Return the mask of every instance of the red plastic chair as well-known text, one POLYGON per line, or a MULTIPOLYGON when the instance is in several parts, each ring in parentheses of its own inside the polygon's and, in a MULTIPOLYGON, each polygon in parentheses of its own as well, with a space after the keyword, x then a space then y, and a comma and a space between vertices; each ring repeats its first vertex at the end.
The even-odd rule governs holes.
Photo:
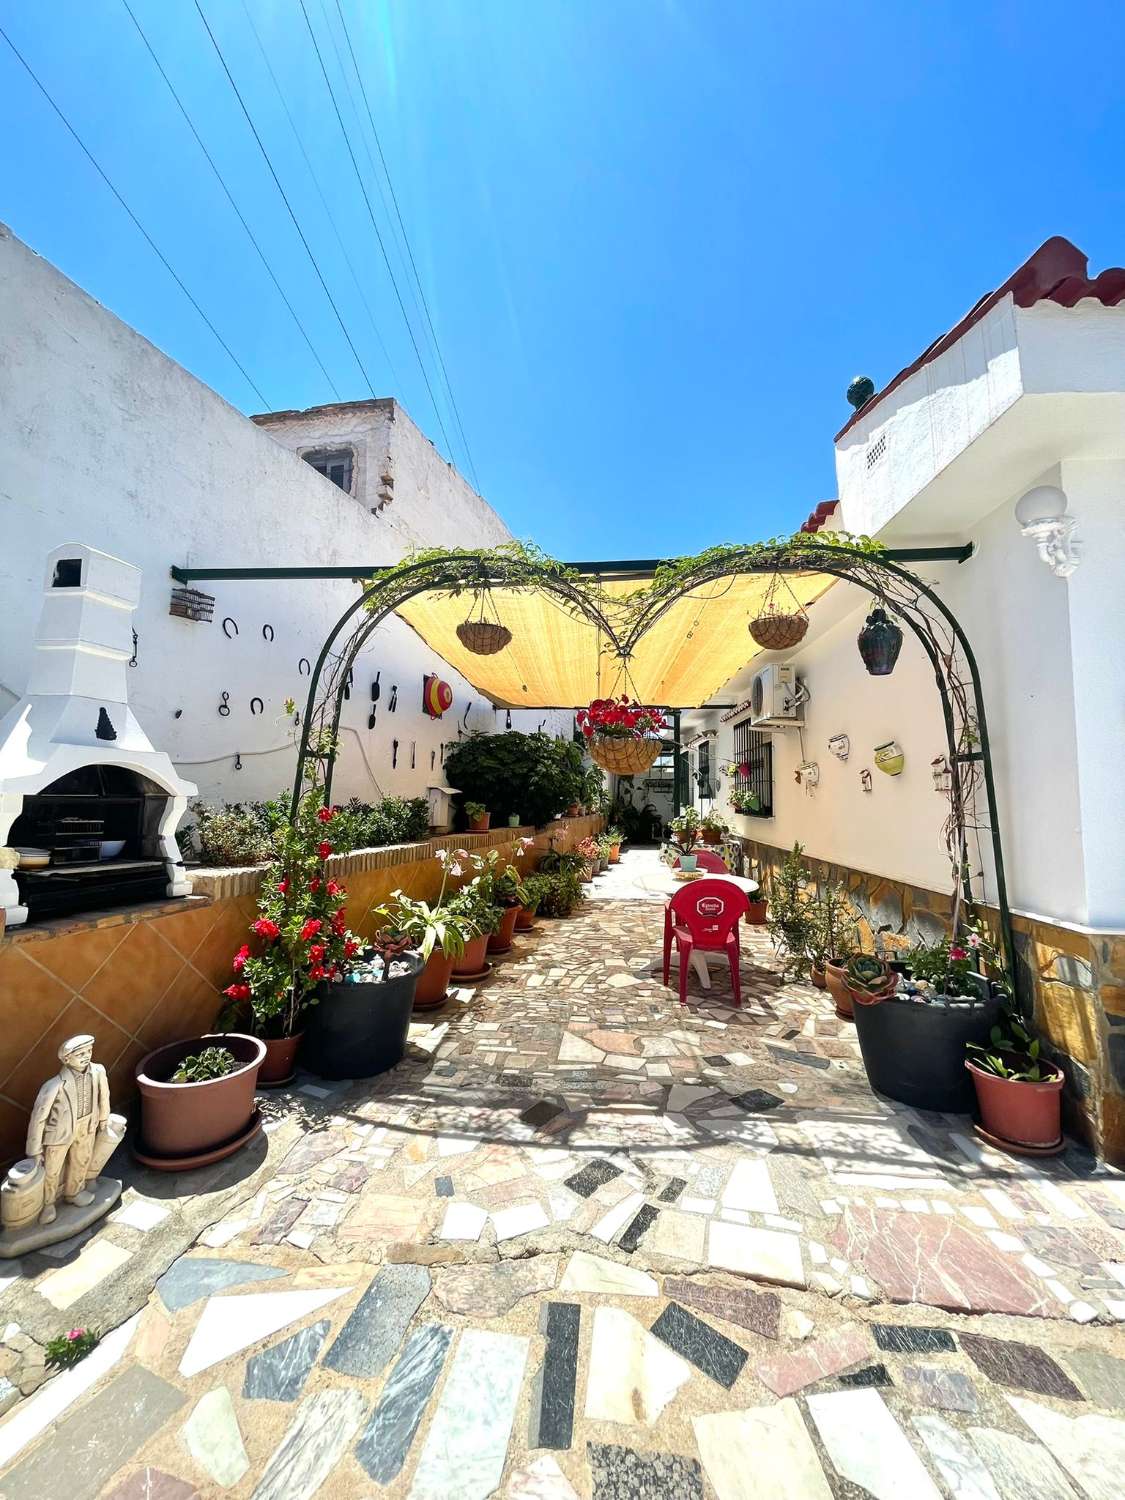
POLYGON ((665 909, 663 960, 663 982, 669 984, 671 950, 673 939, 677 946, 679 958, 679 993, 681 1005, 686 1005, 687 972, 694 951, 725 951, 728 957, 735 1006, 741 1006, 739 965, 740 953, 737 926, 739 919, 748 913, 750 903, 744 891, 730 880, 706 878, 687 885, 672 896, 665 909))
MULTIPOLYGON (((719 855, 710 850, 702 848, 698 848, 693 851, 696 858, 697 868, 712 873, 725 875, 730 873, 726 864, 719 855)), ((672 868, 680 868, 680 859, 678 855, 672 868)))

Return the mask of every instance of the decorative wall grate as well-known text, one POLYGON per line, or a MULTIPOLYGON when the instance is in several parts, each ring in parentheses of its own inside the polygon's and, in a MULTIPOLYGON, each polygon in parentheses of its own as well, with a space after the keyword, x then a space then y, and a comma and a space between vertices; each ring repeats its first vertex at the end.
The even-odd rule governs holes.
POLYGON ((871 470, 885 455, 887 448, 887 437, 885 433, 867 447, 865 458, 867 472, 871 470))
POLYGON ((212 621, 215 602, 214 596, 188 587, 178 587, 172 589, 169 615, 184 618, 194 621, 210 623, 212 621))

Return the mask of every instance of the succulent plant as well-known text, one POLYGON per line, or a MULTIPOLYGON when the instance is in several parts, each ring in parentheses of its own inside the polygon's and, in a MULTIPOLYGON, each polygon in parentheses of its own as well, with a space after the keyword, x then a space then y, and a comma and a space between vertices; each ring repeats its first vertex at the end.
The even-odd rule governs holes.
POLYGON ((872 1003, 888 994, 895 986, 897 977, 882 958, 864 953, 856 953, 849 960, 845 968, 845 982, 851 995, 861 1003, 872 1003))

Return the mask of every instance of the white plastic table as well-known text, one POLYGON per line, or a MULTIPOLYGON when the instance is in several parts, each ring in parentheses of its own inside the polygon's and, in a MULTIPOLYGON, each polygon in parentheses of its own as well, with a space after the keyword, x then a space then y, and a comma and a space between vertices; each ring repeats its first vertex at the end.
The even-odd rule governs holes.
MULTIPOLYGON (((660 869, 637 877, 637 884, 656 893, 671 895, 695 882, 677 880, 671 868, 661 865, 660 869)), ((754 879, 719 873, 701 872, 701 878, 724 880, 735 885, 749 896, 753 896, 759 889, 759 883, 754 879)), ((694 948, 691 960, 693 968, 703 988, 709 990, 711 985, 707 962, 708 953, 694 948)))

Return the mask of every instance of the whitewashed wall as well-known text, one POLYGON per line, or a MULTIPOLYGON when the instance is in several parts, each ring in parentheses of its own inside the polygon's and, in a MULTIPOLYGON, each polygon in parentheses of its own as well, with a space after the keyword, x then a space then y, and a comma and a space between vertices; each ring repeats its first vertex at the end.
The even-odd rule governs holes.
MULTIPOLYGON (((379 518, 326 480, 0 227, 0 588, 5 603, 0 645, 0 713, 24 692, 47 552, 64 541, 81 540, 142 567, 136 668, 130 672, 131 704, 151 736, 207 799, 227 801, 275 794, 290 783, 296 759, 283 701, 308 689, 298 659, 314 660, 330 625, 357 594, 348 581, 203 584, 216 598, 214 624, 196 624, 169 616, 170 564, 275 566, 393 562, 414 542, 489 545, 510 536, 502 521, 449 467, 398 408, 389 443, 396 471, 395 501, 379 518), (227 640, 219 624, 225 615, 238 622, 238 637, 227 640), (250 715, 253 695, 264 699, 264 714, 250 715), (230 717, 217 714, 223 692, 229 694, 230 717), (261 632, 267 621, 275 629, 272 643, 261 632)), ((336 791, 340 797, 419 794, 430 779, 430 757, 442 740, 453 739, 471 701, 470 729, 503 729, 504 719, 400 621, 381 626, 356 665, 354 694, 345 709, 336 791), (422 676, 435 670, 454 686, 454 708, 439 722, 421 713, 422 676), (371 681, 380 671, 382 694, 375 731, 367 731, 371 681), (397 713, 386 708, 394 684, 399 688, 397 713), (391 768, 392 739, 399 740, 398 770, 391 768)), ((526 711, 513 714, 513 727, 570 733, 570 716, 526 711)))

